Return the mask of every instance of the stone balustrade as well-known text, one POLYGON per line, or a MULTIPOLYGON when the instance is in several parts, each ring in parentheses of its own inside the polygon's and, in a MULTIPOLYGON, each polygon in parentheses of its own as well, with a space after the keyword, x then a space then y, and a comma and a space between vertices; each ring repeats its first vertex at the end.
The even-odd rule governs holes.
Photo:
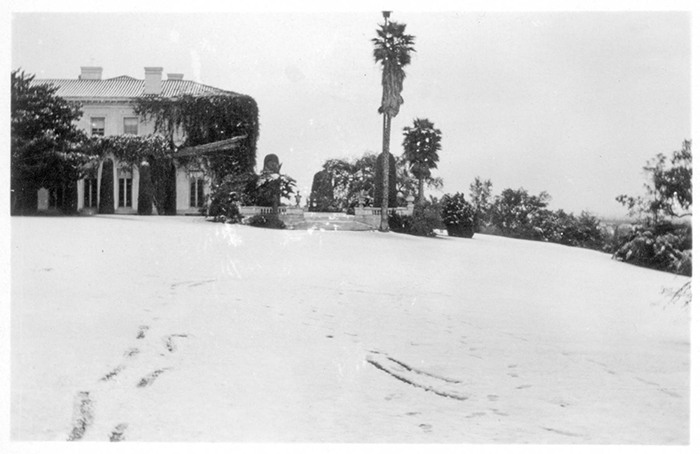
MULTIPOLYGON (((273 207, 251 206, 240 206, 239 211, 244 217, 257 215, 264 214, 273 214, 273 207)), ((303 209, 294 207, 281 206, 277 210, 277 215, 284 215, 290 212, 299 211, 303 213, 303 209)))
MULTIPOLYGON (((373 207, 356 207, 354 210, 355 215, 360 216, 370 216, 368 215, 377 216, 381 216, 381 208, 373 207)), ((398 213, 404 215, 413 215, 413 205, 410 206, 406 207, 389 208, 389 211, 398 213)))
MULTIPOLYGON (((380 225, 381 213, 381 208, 369 207, 356 207, 354 210, 354 215, 350 215, 342 213, 331 213, 309 212, 302 207, 294 206, 282 206, 277 209, 277 213, 280 219, 290 228, 305 222, 326 217, 330 219, 341 218, 346 221, 354 221, 368 226, 369 228, 378 229, 380 225)), ((274 210, 270 207, 252 206, 240 206, 239 211, 243 217, 247 217, 264 214, 272 214, 274 210)), ((413 205, 406 207, 390 208, 390 212, 395 212, 404 215, 412 215, 413 211, 413 205)))

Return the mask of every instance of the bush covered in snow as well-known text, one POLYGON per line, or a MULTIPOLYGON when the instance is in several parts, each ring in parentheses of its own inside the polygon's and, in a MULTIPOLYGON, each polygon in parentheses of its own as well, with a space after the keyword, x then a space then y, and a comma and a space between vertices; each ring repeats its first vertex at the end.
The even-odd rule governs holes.
POLYGON ((268 228, 273 229, 285 229, 286 226, 283 221, 281 221, 277 215, 269 214, 260 214, 251 217, 245 220, 244 223, 251 226, 256 227, 268 228))
POLYGON ((473 206, 464 199, 464 194, 458 192, 453 195, 446 194, 441 200, 441 213, 442 221, 446 228, 449 236, 454 236, 470 238, 474 235, 475 213, 473 206))
POLYGON ((648 182, 644 185, 646 192, 645 196, 631 197, 623 194, 615 199, 628 208, 630 216, 638 216, 639 225, 635 226, 613 246, 614 258, 627 262, 643 266, 689 276, 692 274, 692 229, 690 224, 678 224, 678 219, 692 216, 692 141, 684 140, 681 150, 673 151, 670 158, 660 153, 648 162, 644 169, 648 176, 648 182))
POLYGON ((205 208, 208 215, 216 221, 234 223, 240 222, 241 218, 238 206, 253 200, 249 195, 248 187, 255 184, 243 176, 226 176, 219 182, 212 183, 208 202, 205 208))
POLYGON ((585 211, 578 216, 561 210, 553 211, 547 208, 550 198, 546 192, 531 196, 526 189, 505 189, 491 201, 490 192, 491 184, 489 179, 484 184, 478 177, 471 186, 471 199, 479 204, 477 214, 482 232, 517 238, 556 243, 570 246, 601 250, 606 250, 606 238, 599 219, 585 211))
POLYGON ((215 220, 223 222, 236 223, 241 221, 239 206, 273 206, 279 202, 280 197, 288 198, 293 192, 295 181, 286 175, 264 172, 260 175, 250 173, 226 176, 218 182, 212 183, 208 202, 202 211, 215 220))
POLYGON ((579 216, 559 210, 555 211, 545 210, 539 210, 536 215, 532 216, 528 223, 520 229, 520 233, 527 232, 524 237, 541 241, 556 243, 565 245, 599 250, 603 250, 605 246, 604 234, 599 221, 596 217, 584 211, 579 216))
POLYGON ((404 215, 392 211, 389 215, 389 226, 390 230, 399 233, 403 233, 418 236, 423 236, 432 237, 436 236, 434 229, 434 223, 421 212, 416 212, 412 215, 404 215))
POLYGON ((389 229, 394 232, 409 234, 417 236, 435 236, 435 233, 425 223, 411 215, 404 215, 391 210, 388 217, 389 229))
POLYGON ((688 276, 692 276, 692 229, 690 225, 680 225, 662 224, 656 227, 639 225, 634 227, 630 233, 622 237, 620 242, 616 246, 613 257, 618 260, 638 265, 688 276))

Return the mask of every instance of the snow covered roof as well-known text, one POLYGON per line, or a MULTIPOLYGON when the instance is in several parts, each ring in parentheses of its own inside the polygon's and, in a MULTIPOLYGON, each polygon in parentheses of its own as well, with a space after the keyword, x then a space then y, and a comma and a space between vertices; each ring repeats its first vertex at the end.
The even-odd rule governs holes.
MULTIPOLYGON (((56 95, 66 99, 87 98, 110 98, 115 99, 136 98, 144 95, 145 80, 133 78, 129 76, 119 76, 114 78, 106 79, 34 79, 31 85, 49 84, 58 87, 56 95)), ((184 95, 204 96, 209 95, 217 95, 240 96, 240 94, 220 89, 189 80, 177 80, 167 79, 161 81, 161 96, 168 97, 174 97, 184 95)))

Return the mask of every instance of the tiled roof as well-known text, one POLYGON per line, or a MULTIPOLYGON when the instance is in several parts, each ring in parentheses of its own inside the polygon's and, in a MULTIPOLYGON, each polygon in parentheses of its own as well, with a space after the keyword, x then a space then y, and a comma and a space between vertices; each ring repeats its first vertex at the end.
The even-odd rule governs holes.
MULTIPOLYGON (((101 80, 87 79, 34 79, 31 85, 50 84, 58 87, 56 95, 67 99, 76 98, 112 98, 117 99, 134 98, 144 96, 145 81, 127 76, 120 76, 113 78, 101 80)), ((161 96, 168 97, 173 97, 187 94, 196 96, 217 95, 239 96, 238 93, 223 90, 196 82, 187 80, 161 80, 161 96)))

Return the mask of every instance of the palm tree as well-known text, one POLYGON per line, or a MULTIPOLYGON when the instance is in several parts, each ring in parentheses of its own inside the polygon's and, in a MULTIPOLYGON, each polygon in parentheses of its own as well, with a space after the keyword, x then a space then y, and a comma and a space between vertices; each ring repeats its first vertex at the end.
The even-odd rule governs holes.
POLYGON ((410 64, 414 40, 414 36, 404 34, 407 25, 389 21, 390 11, 384 11, 383 15, 385 20, 383 25, 377 30, 378 38, 373 38, 374 48, 373 54, 375 61, 382 64, 382 81, 383 91, 381 107, 377 110, 383 115, 383 143, 381 160, 383 158, 383 193, 382 198, 380 231, 388 231, 389 165, 391 119, 397 115, 403 100, 401 93, 405 77, 404 66, 410 64))
POLYGON ((405 127, 403 145, 405 158, 409 163, 411 172, 418 180, 418 203, 422 203, 424 200, 423 188, 425 179, 430 177, 431 173, 431 169, 437 168, 437 163, 439 159, 438 153, 441 149, 441 141, 442 137, 440 129, 435 129, 434 124, 427 119, 415 119, 412 127, 405 127))

